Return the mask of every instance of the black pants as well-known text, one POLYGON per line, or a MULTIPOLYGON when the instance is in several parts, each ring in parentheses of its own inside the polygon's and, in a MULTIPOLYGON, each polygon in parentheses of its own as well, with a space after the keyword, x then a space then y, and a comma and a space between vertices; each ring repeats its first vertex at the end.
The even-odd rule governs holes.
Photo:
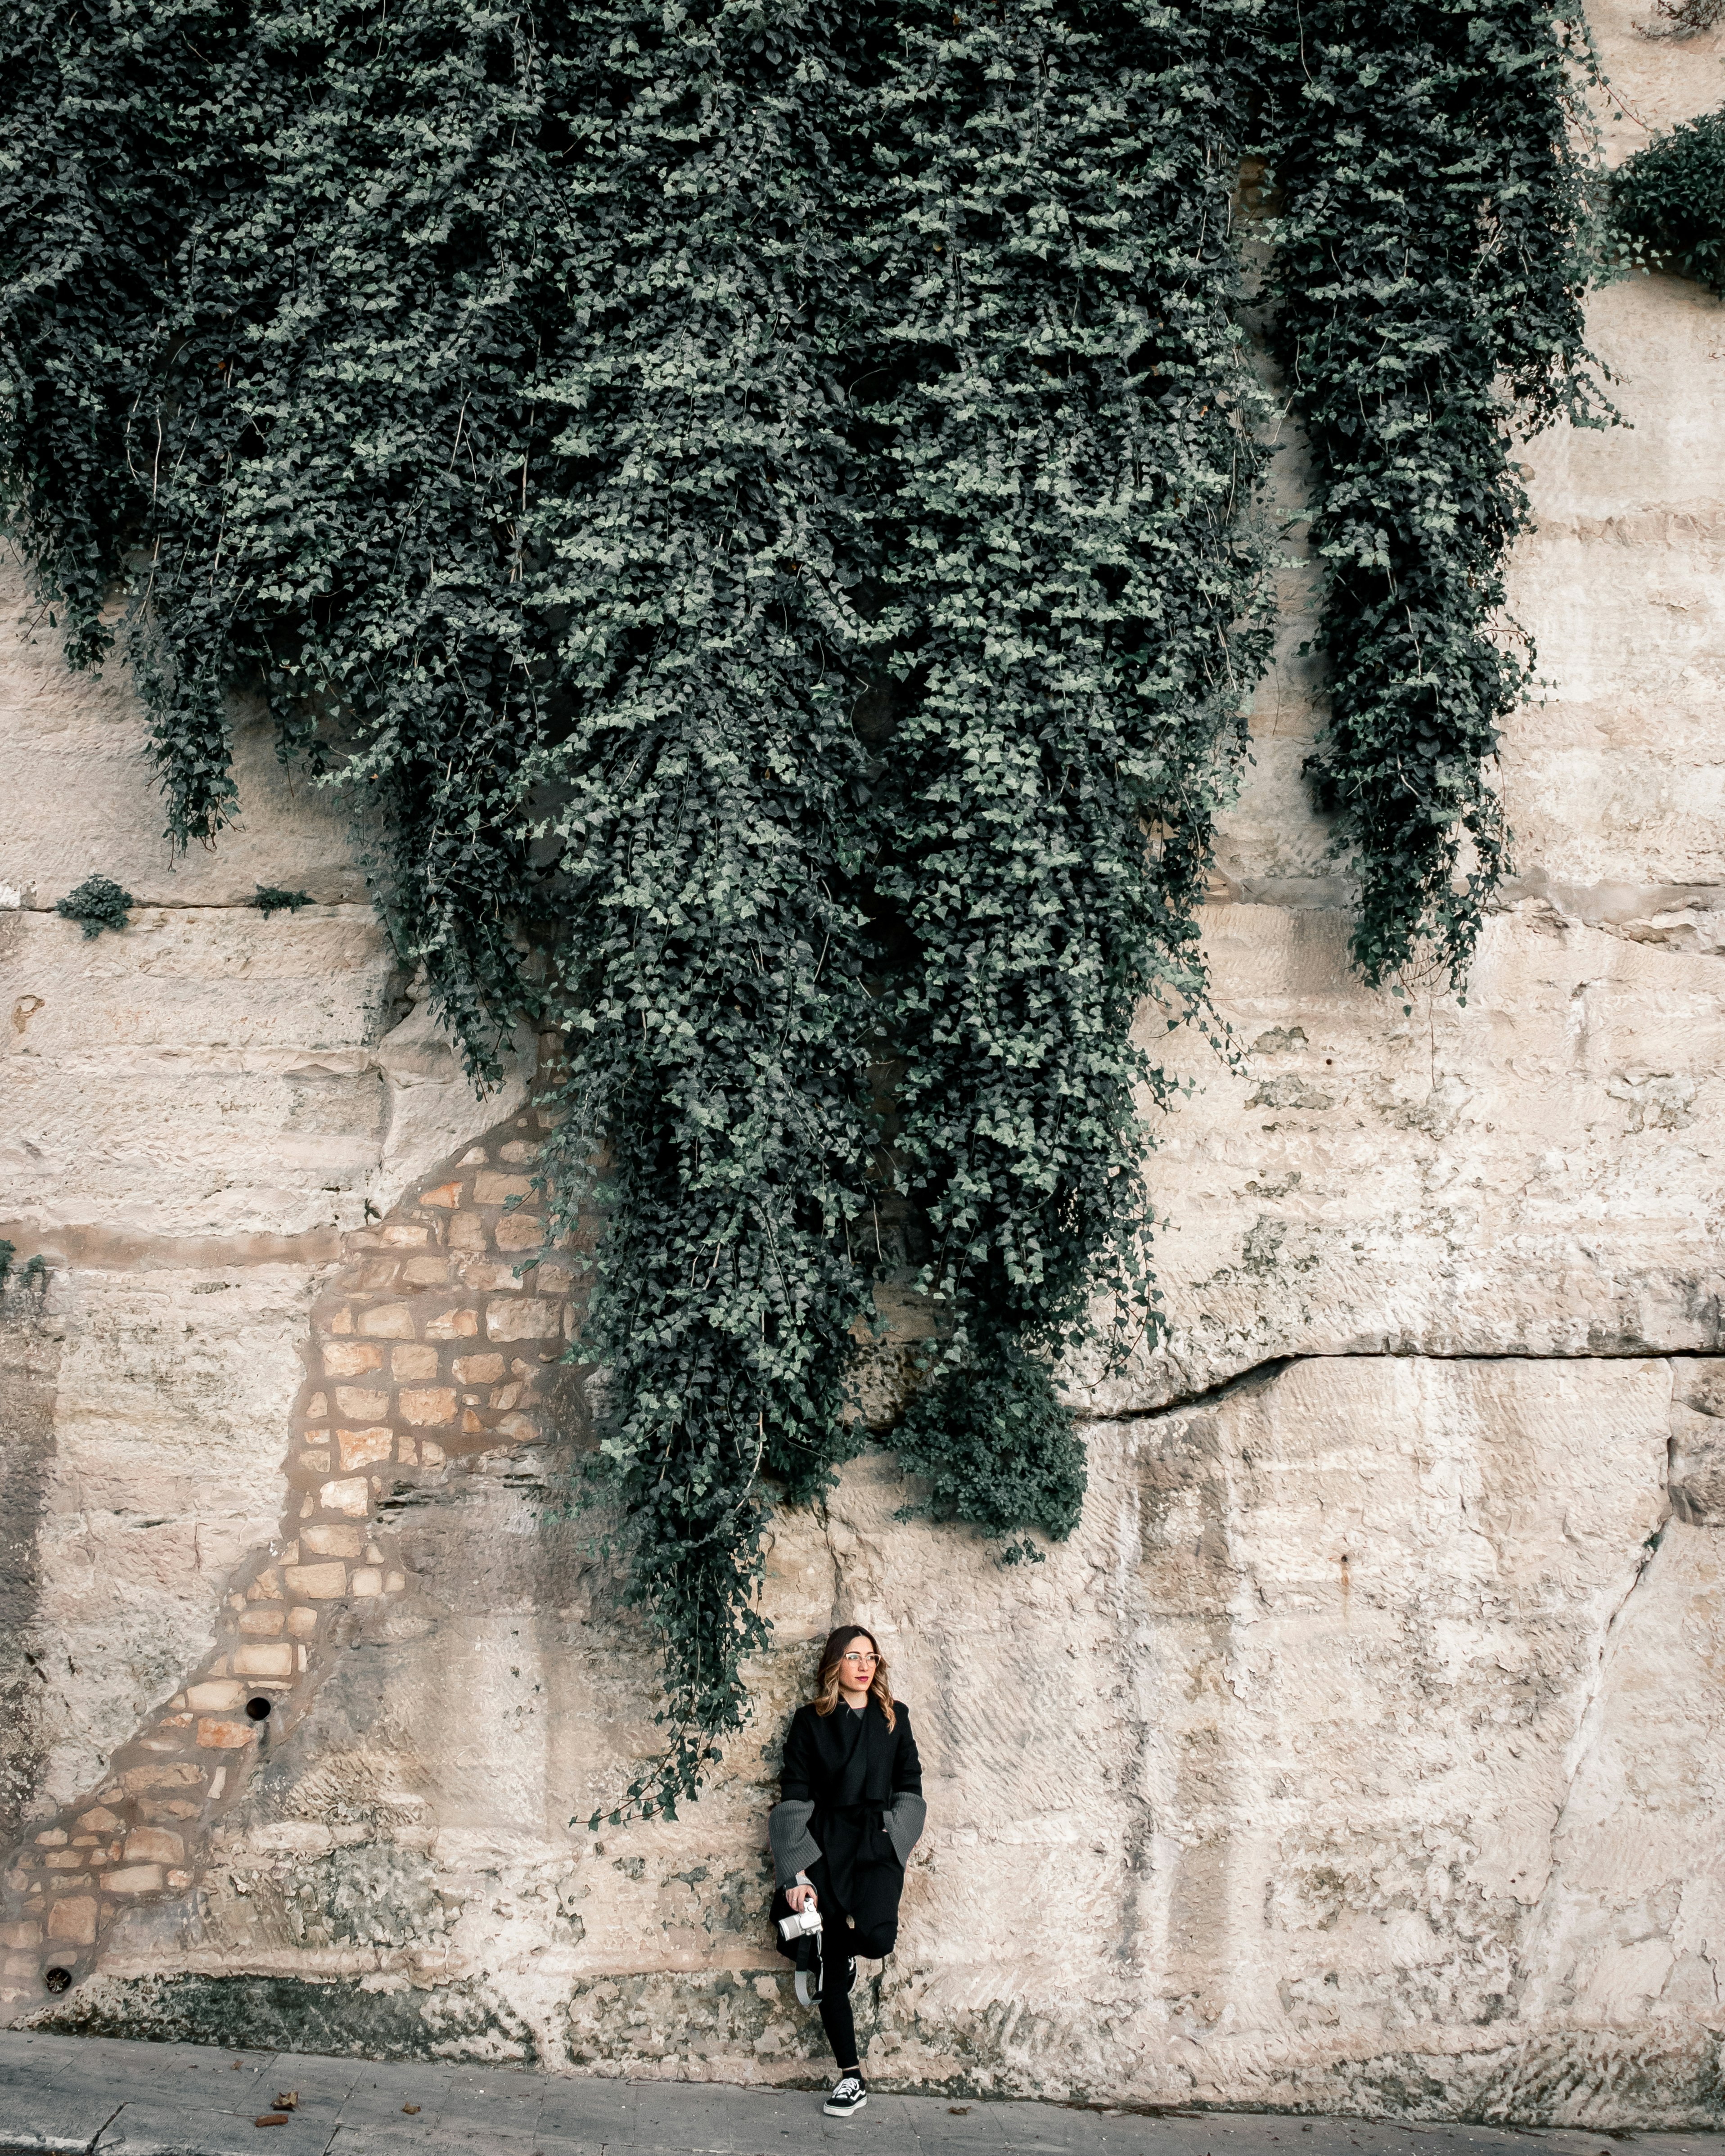
POLYGON ((850 1996, 855 1977, 855 1964, 845 1948, 849 1935, 835 1933, 824 1936, 824 1956, 819 2013, 836 2064, 841 2071, 860 2065, 850 1996))
MULTIPOLYGON (((854 1909, 843 1909, 831 1887, 824 1858, 817 1861, 809 1872, 823 1917, 823 1974, 820 2017, 840 2071, 860 2065, 850 1999, 855 1980, 854 1957, 880 1958, 891 1953, 896 1943, 903 1871, 894 1857, 860 1864, 853 1871, 850 1885, 854 1909)), ((782 1892, 775 1897, 775 1914, 783 1915, 787 1907, 782 1892)))

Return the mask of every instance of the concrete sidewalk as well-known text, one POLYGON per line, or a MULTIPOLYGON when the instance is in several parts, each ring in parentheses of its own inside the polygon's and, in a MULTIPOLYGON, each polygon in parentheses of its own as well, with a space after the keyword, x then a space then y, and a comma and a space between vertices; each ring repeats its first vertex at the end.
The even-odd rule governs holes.
MULTIPOLYGON (((1047 2152, 1047 2156, 1622 2156, 1599 2133, 1398 2125, 1250 2113, 1139 2112, 875 2093, 861 2114, 843 2122, 824 2118, 818 2092, 743 2089, 716 2084, 555 2077, 525 2071, 351 2060, 0 2030, 0 2156, 776 2156, 815 2143, 847 2144, 871 2156, 976 2156, 978 2151, 1047 2152), (285 2123, 259 2127, 280 2092, 299 2096, 285 2123)), ((1725 2156, 1725 2134, 1661 2134, 1642 2137, 1664 2156, 1725 2156)))

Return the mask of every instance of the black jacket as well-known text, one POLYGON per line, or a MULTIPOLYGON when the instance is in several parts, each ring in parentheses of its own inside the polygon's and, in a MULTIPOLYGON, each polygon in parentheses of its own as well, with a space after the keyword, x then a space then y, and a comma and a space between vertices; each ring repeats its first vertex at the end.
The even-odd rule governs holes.
POLYGON ((812 1801, 817 1815, 861 1804, 890 1811, 899 1794, 922 1795, 922 1768, 908 1710, 903 1702, 894 1702, 895 1727, 889 1729, 880 1704, 870 1697, 863 1710, 860 1742, 854 1714, 842 1702, 827 1717, 818 1716, 812 1703, 800 1708, 793 1719, 783 1748, 781 1796, 785 1802, 812 1801))
POLYGON ((863 1906, 896 1908, 904 1867, 925 1821, 921 1763, 907 1708, 895 1702, 895 1726, 889 1729, 882 1708, 870 1697, 860 1717, 841 1703, 826 1717, 806 1705, 795 1714, 784 1744, 781 1799, 768 1821, 780 1896, 804 1872, 824 1860, 825 1890, 847 1914, 863 1906))

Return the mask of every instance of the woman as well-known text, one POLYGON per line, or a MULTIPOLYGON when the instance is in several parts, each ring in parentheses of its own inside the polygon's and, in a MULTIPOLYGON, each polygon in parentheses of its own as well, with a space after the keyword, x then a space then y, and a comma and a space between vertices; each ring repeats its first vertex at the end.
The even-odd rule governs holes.
POLYGON ((839 2080, 823 2106, 827 2116, 850 2116, 866 2103, 850 2002, 857 1957, 884 1958, 895 1944, 905 1864, 925 1822, 921 1767, 907 1710, 892 1697, 888 1671, 872 1634, 853 1624, 832 1632, 820 1656, 816 1697, 794 1715, 783 1748, 781 1799, 768 1816, 776 1876, 774 1921, 813 1904, 819 1909, 824 1929, 779 1948, 798 1964, 797 1994, 804 2005, 818 2004, 839 2071, 839 2080))

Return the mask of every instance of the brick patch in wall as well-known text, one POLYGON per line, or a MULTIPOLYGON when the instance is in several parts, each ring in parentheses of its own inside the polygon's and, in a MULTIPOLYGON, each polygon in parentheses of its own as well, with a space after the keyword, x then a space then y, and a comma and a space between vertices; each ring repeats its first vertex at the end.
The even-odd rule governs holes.
POLYGON ((0 2015, 15 2021, 95 1968, 106 1928, 121 1911, 193 1896, 211 1826, 234 1804, 258 1757, 292 1738, 327 1669, 342 1612, 405 1594, 413 1583, 378 1516, 379 1502, 397 1489, 441 1481, 473 1459, 539 1440, 552 1417, 547 1382, 573 1335, 578 1304, 571 1250, 546 1245, 542 1220, 524 1209, 543 1119, 531 1111, 500 1127, 433 1173, 384 1219, 343 1237, 341 1260, 314 1306, 307 1373, 292 1418, 286 1467, 288 1497, 279 1534, 231 1577, 211 1655, 114 1756, 99 1784, 50 1818, 33 1820, 0 1864, 0 2015))

